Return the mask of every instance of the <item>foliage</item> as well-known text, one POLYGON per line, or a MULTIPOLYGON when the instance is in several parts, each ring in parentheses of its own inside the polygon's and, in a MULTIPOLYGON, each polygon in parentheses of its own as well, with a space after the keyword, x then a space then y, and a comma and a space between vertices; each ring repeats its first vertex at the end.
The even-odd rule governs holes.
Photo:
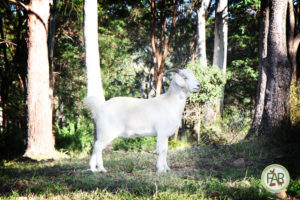
POLYGON ((296 198, 300 198, 300 179, 296 180, 291 180, 289 185, 288 188, 288 192, 286 192, 292 196, 295 196, 296 198))
POLYGON ((300 79, 296 84, 291 86, 290 96, 291 106, 291 120, 293 125, 295 126, 300 125, 300 79))
MULTIPOLYGON (((190 116, 187 120, 195 120, 194 128, 193 126, 194 131, 190 134, 194 142, 196 139, 196 135, 199 130, 198 146, 199 145, 222 144, 233 144, 243 140, 248 131, 250 127, 251 119, 247 110, 239 110, 239 108, 235 106, 228 106, 224 108, 223 115, 223 119, 219 118, 213 123, 206 126, 203 119, 203 113, 201 113, 200 119, 197 119, 197 115, 194 115, 192 119, 190 116), (198 120, 200 120, 200 127, 197 127, 198 120)), ((188 107, 187 112, 192 108, 188 107)), ((201 110, 197 112, 202 112, 201 110)))
POLYGON ((70 153, 77 152, 85 152, 90 153, 92 149, 94 142, 93 127, 91 123, 86 123, 83 119, 79 118, 75 123, 70 122, 68 125, 61 128, 58 124, 56 124, 55 129, 56 149, 60 150, 61 151, 66 151, 70 153), (87 127, 86 124, 90 124, 87 127))
POLYGON ((0 152, 1 150, 0 161, 4 157, 9 158, 13 156, 22 155, 26 144, 26 130, 27 128, 25 115, 26 103, 26 95, 27 83, 26 79, 27 67, 27 37, 28 37, 26 29, 27 18, 27 14, 22 12, 15 4, 9 5, 7 1, 0 9, 0 142, 0 152))
POLYGON ((221 95, 222 88, 225 82, 225 78, 223 75, 221 70, 216 67, 212 66, 201 66, 200 61, 196 60, 196 61, 188 63, 187 68, 192 70, 199 82, 201 86, 201 88, 200 92, 193 94, 191 94, 190 101, 195 103, 196 102, 202 104, 203 104, 208 101, 213 101, 221 95))
POLYGON ((197 135, 196 137, 199 144, 200 134, 201 130, 203 130, 203 120, 204 112, 203 112, 205 104, 210 103, 215 103, 216 99, 220 97, 222 93, 222 89, 225 83, 225 78, 223 75, 222 71, 218 68, 214 66, 202 66, 200 61, 196 60, 196 61, 188 63, 187 68, 191 69, 200 83, 201 87, 200 91, 196 93, 191 93, 184 113, 184 119, 187 123, 191 125, 192 130, 191 134, 196 133, 197 135))
MULTIPOLYGON (((141 152, 145 151, 147 152, 156 150, 156 144, 157 138, 158 137, 155 136, 151 137, 147 137, 127 138, 119 138, 113 141, 112 144, 112 148, 113 150, 122 151, 136 151, 141 152)), ((178 140, 177 141, 173 140, 169 140, 169 150, 185 149, 191 146, 188 144, 184 141, 178 140)))
POLYGON ((0 160, 7 159, 11 159, 15 157, 17 157, 23 154, 25 150, 26 147, 24 141, 24 132, 11 126, 1 131, 0 132, 0 152, 1 152, 0 156, 0 160))
POLYGON ((156 137, 138 137, 136 138, 119 138, 113 141, 112 146, 114 150, 121 150, 126 151, 130 150, 139 151, 148 151, 155 150, 156 146, 156 137))
POLYGON ((232 65, 228 67, 227 74, 227 81, 226 88, 225 90, 229 93, 225 93, 226 97, 225 96, 226 102, 227 104, 232 105, 236 104, 236 106, 241 106, 242 109, 245 109, 245 106, 248 109, 254 106, 254 99, 253 99, 256 93, 256 89, 258 74, 258 72, 251 66, 253 62, 257 62, 257 58, 253 59, 236 60, 232 61, 232 65))
POLYGON ((256 0, 250 1, 233 1, 234 3, 230 4, 229 9, 230 16, 228 42, 228 56, 227 79, 225 90, 224 102, 225 106, 237 106, 239 109, 253 111, 255 101, 258 72, 258 48, 259 28, 258 7, 253 6, 253 2, 257 2, 256 0))

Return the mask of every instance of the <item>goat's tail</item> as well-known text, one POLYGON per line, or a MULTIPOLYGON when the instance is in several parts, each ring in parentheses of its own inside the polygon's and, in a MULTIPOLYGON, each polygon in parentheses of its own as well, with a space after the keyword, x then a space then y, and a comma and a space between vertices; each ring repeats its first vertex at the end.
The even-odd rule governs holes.
POLYGON ((93 96, 86 96, 88 97, 84 98, 83 102, 85 107, 91 112, 91 115, 93 119, 96 119, 100 109, 105 100, 100 98, 101 97, 93 96))

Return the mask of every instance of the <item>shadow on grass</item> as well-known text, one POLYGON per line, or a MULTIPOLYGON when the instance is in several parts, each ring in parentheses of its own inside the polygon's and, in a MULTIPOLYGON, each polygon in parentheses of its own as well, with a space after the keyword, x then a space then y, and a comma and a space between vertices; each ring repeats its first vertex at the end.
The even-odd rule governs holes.
MULTIPOLYGON (((169 162, 173 172, 165 174, 157 174, 155 170, 155 164, 156 156, 154 153, 118 152, 109 151, 104 157, 104 162, 110 172, 106 174, 98 173, 93 173, 88 170, 88 159, 74 159, 59 161, 39 162, 27 160, 12 161, 6 164, 6 166, 0 169, 0 196, 4 197, 37 196, 49 197, 50 196, 65 195, 71 198, 80 193, 87 193, 90 195, 98 195, 98 191, 105 191, 113 195, 119 195, 128 194, 132 197, 141 197, 152 198, 152 197, 176 199, 178 195, 184 198, 205 198, 259 199, 272 198, 273 196, 260 187, 260 174, 267 165, 275 163, 284 165, 290 170, 293 178, 294 165, 290 166, 283 162, 277 160, 281 155, 279 149, 271 149, 262 142, 245 141, 231 145, 211 145, 200 147, 196 147, 183 151, 170 152, 169 162), (239 158, 241 162, 238 164, 235 163, 239 158)), ((296 166, 296 171, 299 170, 296 166)))

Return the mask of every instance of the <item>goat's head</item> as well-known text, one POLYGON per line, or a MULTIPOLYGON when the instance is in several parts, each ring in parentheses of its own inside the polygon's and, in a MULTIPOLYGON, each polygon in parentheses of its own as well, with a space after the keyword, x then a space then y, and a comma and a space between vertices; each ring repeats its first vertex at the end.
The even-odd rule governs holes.
POLYGON ((193 73, 190 69, 184 69, 172 68, 174 69, 167 70, 165 73, 165 74, 169 72, 176 72, 176 73, 173 79, 178 86, 182 88, 187 90, 189 92, 198 92, 200 89, 200 84, 196 78, 193 73))

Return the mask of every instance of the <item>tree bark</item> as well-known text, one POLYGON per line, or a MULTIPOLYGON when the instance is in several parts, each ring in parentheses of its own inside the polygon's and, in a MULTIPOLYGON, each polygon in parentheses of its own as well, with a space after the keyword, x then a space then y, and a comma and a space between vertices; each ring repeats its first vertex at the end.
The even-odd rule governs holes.
MULTIPOLYGON (((9 59, 8 61, 6 50, 7 52, 7 46, 5 43, 1 43, 3 44, 0 44, 0 53, 1 51, 3 52, 4 68, 0 68, 1 72, 0 70, 1 80, 2 78, 1 83, 0 89, 1 89, 0 93, 1 99, 0 99, 2 106, 2 119, 0 119, 1 124, 0 125, 0 132, 8 127, 8 96, 9 86, 11 81, 9 79, 10 75, 9 70, 9 59)), ((2 41, 5 41, 4 28, 4 22, 3 24, 4 18, 1 17, 0 20, 0 38, 4 40, 2 41)))
MULTIPOLYGON (((227 59, 228 29, 228 0, 217 0, 216 3, 215 24, 215 30, 214 47, 213 64, 214 66, 218 66, 220 70, 222 70, 224 77, 226 74, 227 59)), ((221 115, 222 117, 223 113, 223 107, 224 93, 225 85, 222 90, 221 98, 220 98, 219 102, 218 111, 221 115)))
POLYGON ((196 54, 196 58, 201 61, 201 64, 205 66, 207 65, 206 46, 206 33, 205 29, 206 15, 206 6, 208 6, 209 0, 203 0, 197 10, 197 31, 196 54))
POLYGON ((246 138, 249 138, 255 135, 257 136, 263 113, 264 105, 265 93, 267 77, 266 74, 266 67, 267 61, 266 63, 267 53, 267 47, 269 23, 269 5, 268 0, 264 1, 261 1, 261 19, 260 28, 259 49, 259 73, 257 90, 256 99, 256 104, 254 116, 249 133, 248 133, 246 138))
POLYGON ((292 79, 291 84, 294 86, 296 86, 297 78, 297 51, 299 46, 300 40, 300 33, 296 34, 296 26, 300 22, 296 21, 295 16, 294 5, 292 0, 288 0, 288 35, 287 33, 288 39, 288 51, 289 59, 291 63, 292 67, 292 79))
POLYGON ((54 88, 55 84, 54 67, 53 61, 54 51, 55 33, 55 26, 56 8, 56 0, 53 0, 53 1, 50 8, 49 25, 48 36, 48 55, 49 59, 50 75, 50 89, 52 112, 52 123, 55 123, 55 107, 54 88))
POLYGON ((175 32, 175 26, 177 19, 177 14, 178 2, 179 1, 175 0, 174 4, 171 28, 168 37, 168 39, 166 39, 165 31, 167 26, 167 2, 168 1, 164 0, 163 5, 163 10, 161 14, 161 31, 159 44, 157 38, 157 33, 156 22, 158 14, 157 13, 156 7, 155 0, 151 0, 151 43, 153 55, 154 73, 156 96, 158 96, 161 94, 162 84, 162 78, 164 70, 165 63, 169 50, 171 42, 175 32))
POLYGON ((291 125, 290 118, 290 111, 289 96, 292 72, 292 68, 288 58, 287 45, 286 30, 287 0, 274 0, 270 2, 270 9, 269 20, 270 18, 268 37, 268 46, 266 71, 267 77, 267 82, 265 96, 265 101, 264 110, 261 122, 259 134, 270 135, 284 132, 289 129, 291 125))
POLYGON ((290 100, 291 108, 290 106, 291 112, 291 118, 292 124, 294 123, 296 118, 299 117, 299 108, 297 108, 297 94, 296 90, 297 86, 297 74, 299 74, 299 65, 297 70, 297 52, 299 47, 300 37, 300 33, 296 33, 299 22, 299 10, 300 6, 299 5, 295 6, 292 0, 288 0, 288 21, 287 19, 288 25, 288 34, 287 32, 288 40, 288 54, 289 58, 292 68, 292 74, 291 87, 290 100))
POLYGON ((97 0, 84 0, 84 33, 85 55, 86 70, 87 78, 87 96, 95 96, 99 97, 103 101, 105 101, 103 88, 102 83, 100 65, 99 51, 98 42, 98 13, 97 0))
POLYGON ((28 142, 26 151, 24 156, 34 159, 48 159, 53 158, 57 155, 54 147, 55 143, 54 137, 52 133, 52 118, 50 94, 49 71, 47 40, 48 27, 49 11, 49 1, 45 0, 31 0, 29 5, 28 22, 29 33, 28 48, 28 84, 27 97, 28 119, 28 142))
MULTIPOLYGON (((84 33, 85 55, 85 59, 87 79, 87 96, 97 96, 100 100, 104 102, 105 100, 102 84, 101 72, 100 65, 99 48, 98 43, 98 13, 97 0, 85 0, 84 3, 84 33)), ((94 141, 98 140, 97 139, 97 124, 94 120, 94 141)))

